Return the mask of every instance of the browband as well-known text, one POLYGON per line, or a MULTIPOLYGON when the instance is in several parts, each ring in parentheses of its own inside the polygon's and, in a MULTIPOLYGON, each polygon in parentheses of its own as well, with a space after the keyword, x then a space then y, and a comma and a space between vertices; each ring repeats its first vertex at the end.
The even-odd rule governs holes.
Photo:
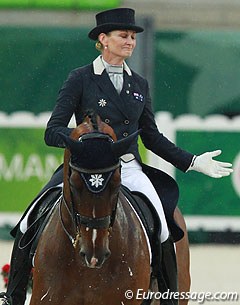
POLYGON ((114 165, 106 168, 98 169, 88 169, 76 166, 75 164, 74 166, 70 160, 69 165, 70 167, 75 170, 79 172, 80 173, 94 174, 98 174, 107 173, 116 169, 119 167, 120 167, 120 161, 114 165))

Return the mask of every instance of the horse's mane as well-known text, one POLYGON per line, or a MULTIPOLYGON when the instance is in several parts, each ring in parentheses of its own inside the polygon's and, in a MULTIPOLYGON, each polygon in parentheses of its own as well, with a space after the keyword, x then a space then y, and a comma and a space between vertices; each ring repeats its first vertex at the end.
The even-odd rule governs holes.
POLYGON ((90 110, 88 110, 84 115, 84 119, 82 124, 78 125, 73 131, 71 135, 72 139, 78 139, 81 135, 92 132, 96 132, 96 131, 107 134, 115 141, 117 140, 116 136, 112 128, 101 120, 99 116, 94 111, 90 110))

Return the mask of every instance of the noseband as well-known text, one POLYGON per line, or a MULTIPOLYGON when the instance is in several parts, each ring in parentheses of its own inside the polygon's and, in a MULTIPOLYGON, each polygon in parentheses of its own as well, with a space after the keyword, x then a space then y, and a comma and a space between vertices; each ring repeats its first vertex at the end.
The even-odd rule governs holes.
MULTIPOLYGON (((63 195, 62 202, 66 208, 71 218, 75 228, 76 236, 77 237, 73 238, 64 225, 61 213, 61 208, 59 208, 60 216, 61 223, 65 232, 75 248, 81 236, 80 233, 80 227, 85 225, 86 230, 91 229, 106 229, 110 230, 114 223, 117 205, 117 200, 111 213, 112 214, 102 217, 90 217, 82 215, 77 212, 76 205, 74 202, 72 192, 71 193, 71 210, 68 206, 63 195)), ((94 194, 98 194, 104 191, 108 184, 111 178, 114 173, 120 166, 120 160, 115 164, 104 168, 90 169, 73 164, 70 159, 69 164, 69 179, 71 170, 77 171, 84 182, 86 187, 90 192, 94 194)), ((112 138, 108 135, 97 132, 85 134, 79 138, 80 143, 81 142, 87 139, 103 139, 108 141, 113 142, 112 138)))

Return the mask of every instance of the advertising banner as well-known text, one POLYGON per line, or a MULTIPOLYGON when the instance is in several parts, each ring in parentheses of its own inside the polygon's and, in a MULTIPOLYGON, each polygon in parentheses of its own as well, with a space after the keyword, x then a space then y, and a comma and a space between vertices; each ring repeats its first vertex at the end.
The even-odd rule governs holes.
MULTIPOLYGON (((10 115, 0 112, 0 199, 0 212, 23 212, 29 204, 35 197, 41 189, 49 180, 51 176, 56 169, 63 161, 64 150, 60 148, 52 147, 47 146, 44 141, 44 135, 45 127, 51 113, 43 113, 36 116, 32 113, 28 112, 17 112, 10 115)), ((140 150, 143 160, 146 161, 146 152, 141 142, 139 142, 140 150)), ((72 127, 76 126, 74 120, 71 120, 70 125, 72 127)), ((0 216, 0 227, 1 225, 1 214, 0 216)), ((7 218, 5 214, 4 217, 7 218)))
MULTIPOLYGON (((174 119, 170 113, 160 112, 155 116, 160 131, 180 147, 195 154, 221 149, 223 153, 215 159, 233 163, 234 171, 232 175, 219 179, 215 179, 194 171, 183 173, 165 161, 145 149, 139 140, 139 145, 143 161, 166 172, 175 178, 179 186, 180 194, 179 205, 185 217, 189 231, 203 230, 208 231, 229 231, 240 232, 240 121, 240 117, 231 120, 223 116, 209 116, 204 119, 193 115, 180 116, 174 119)), ((9 115, 0 112, 0 204, 0 226, 11 218, 12 213, 18 212, 19 217, 49 179, 56 168, 62 163, 64 150, 46 146, 43 139, 45 127, 50 114, 44 113, 37 116, 31 113, 17 113, 9 115)), ((70 126, 74 126, 74 122, 70 122, 70 126)), ((17 222, 14 217, 12 223, 17 222)))
POLYGON ((1 128, 0 147, 0 211, 23 211, 33 199, 35 196, 49 179, 54 171, 62 161, 63 155, 63 150, 55 148, 51 148, 46 146, 43 139, 44 128, 29 128, 17 127, 11 128, 6 127, 1 128))
POLYGON ((239 181, 240 173, 240 167, 237 165, 240 153, 240 133, 227 131, 223 132, 219 131, 177 131, 177 143, 180 147, 184 147, 188 150, 197 154, 218 149, 222 149, 222 155, 214 159, 221 161, 228 161, 234 164, 234 173, 230 176, 219 179, 215 179, 193 171, 186 174, 176 171, 176 176, 181 192, 180 200, 179 204, 185 213, 191 215, 215 215, 236 216, 240 216, 240 199, 239 195, 240 187, 239 181))
POLYGON ((232 163, 234 172, 229 176, 218 179, 212 178, 201 173, 193 171, 189 171, 186 173, 181 172, 171 165, 155 155, 151 153, 148 154, 148 160, 150 164, 165 171, 170 175, 176 179, 180 190, 179 205, 185 217, 189 231, 195 231, 200 230, 209 231, 240 232, 240 116, 230 119, 221 115, 214 115, 203 118, 193 115, 183 115, 174 119, 170 113, 166 112, 160 112, 156 114, 156 119, 160 130, 179 147, 192 153, 198 155, 209 151, 222 150, 222 154, 214 159, 220 161, 232 163))

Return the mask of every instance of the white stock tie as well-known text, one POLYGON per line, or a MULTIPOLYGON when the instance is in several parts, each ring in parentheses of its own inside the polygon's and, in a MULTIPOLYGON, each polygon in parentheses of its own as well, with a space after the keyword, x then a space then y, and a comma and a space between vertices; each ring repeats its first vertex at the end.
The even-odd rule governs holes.
POLYGON ((121 91, 123 86, 123 66, 118 66, 106 64, 106 70, 112 82, 118 93, 119 95, 121 91))

